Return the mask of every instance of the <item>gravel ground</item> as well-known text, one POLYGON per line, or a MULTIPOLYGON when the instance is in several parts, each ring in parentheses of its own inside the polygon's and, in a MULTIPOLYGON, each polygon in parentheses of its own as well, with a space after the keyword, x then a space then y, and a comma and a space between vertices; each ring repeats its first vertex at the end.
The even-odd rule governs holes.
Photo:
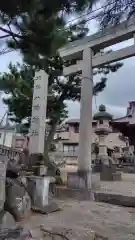
MULTIPOLYGON (((105 203, 101 203, 85 201, 86 202, 80 202, 73 200, 66 201, 57 201, 62 208, 62 210, 48 215, 42 215, 36 214, 31 216, 31 217, 24 225, 26 229, 31 229, 33 236, 41 240, 41 234, 39 230, 39 225, 44 225, 45 229, 55 229, 55 231, 62 228, 70 231, 73 233, 69 237, 70 240, 79 240, 77 239, 84 240, 94 240, 92 232, 96 232, 96 234, 100 235, 104 238, 95 238, 95 239, 122 240, 135 240, 135 209, 125 208, 107 204, 105 203)), ((51 239, 50 237, 46 239, 51 239)))
MULTIPOLYGON (((33 236, 37 237, 38 240, 42 240, 42 235, 39 229, 40 225, 44 225, 45 229, 54 229, 55 232, 61 231, 61 228, 67 230, 72 233, 69 237, 69 240, 98 240, 102 239, 115 240, 135 240, 135 208, 126 208, 108 204, 106 203, 91 202, 89 201, 80 202, 73 200, 59 201, 57 200, 62 209, 61 211, 57 212, 47 215, 42 215, 36 214, 32 215, 28 221, 24 223, 25 228, 30 230, 31 228, 33 236), (107 238, 93 238, 93 232, 101 236, 107 238)), ((135 196, 135 174, 122 174, 122 181, 118 182, 101 182, 99 187, 99 176, 94 175, 94 185, 98 191, 111 193, 120 194, 128 196, 135 196)), ((52 238, 45 238, 45 240, 49 240, 52 238)), ((61 237, 56 239, 62 239, 61 237)))

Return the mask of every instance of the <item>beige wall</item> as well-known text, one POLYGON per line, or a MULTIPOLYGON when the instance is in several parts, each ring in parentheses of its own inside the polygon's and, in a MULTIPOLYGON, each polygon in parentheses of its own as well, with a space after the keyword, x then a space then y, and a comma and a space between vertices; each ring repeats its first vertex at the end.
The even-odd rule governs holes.
MULTIPOLYGON (((116 146, 120 147, 124 147, 126 146, 126 142, 122 141, 119 137, 120 133, 119 132, 117 133, 112 133, 114 132, 110 133, 107 137, 106 135, 105 142, 107 146, 107 147, 112 149, 116 146)), ((64 143, 64 142, 69 143, 79 143, 79 133, 74 133, 73 127, 70 128, 70 125, 69 128, 69 132, 60 132, 58 136, 62 138, 61 142, 64 143)), ((95 127, 93 127, 92 139, 92 143, 96 143, 94 142, 98 141, 98 137, 95 133, 95 127)))
MULTIPOLYGON (((78 158, 78 149, 74 151, 68 150, 66 146, 64 152, 63 151, 63 145, 65 144, 69 144, 69 142, 72 146, 72 143, 80 145, 79 144, 79 133, 75 133, 74 131, 74 127, 69 125, 69 127, 68 131, 63 131, 58 133, 58 134, 61 139, 61 140, 57 145, 57 151, 53 153, 52 157, 54 161, 58 161, 63 160, 67 162, 70 166, 70 161, 73 165, 73 162, 75 162, 75 166, 78 158)), ((119 148, 119 152, 114 152, 113 155, 116 158, 120 157, 123 152, 122 153, 122 148, 126 146, 126 142, 121 139, 120 138, 120 132, 113 132, 114 131, 110 128, 112 132, 108 134, 105 139, 106 146, 110 149, 114 150, 114 147, 118 147, 119 148)), ((92 129, 92 143, 98 142, 98 137, 95 133, 95 129, 99 126, 96 126, 95 123, 92 129)), ((92 154, 92 160, 96 159, 95 158, 95 154, 92 154)), ((106 122, 104 126, 109 127, 108 122, 106 122)), ((71 149, 72 147, 68 148, 71 149)))

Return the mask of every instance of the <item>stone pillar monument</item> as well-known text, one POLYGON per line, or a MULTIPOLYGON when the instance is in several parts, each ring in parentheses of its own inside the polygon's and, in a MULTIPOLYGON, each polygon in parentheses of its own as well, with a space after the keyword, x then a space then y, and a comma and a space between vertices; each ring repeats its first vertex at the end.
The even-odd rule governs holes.
POLYGON ((44 148, 45 134, 46 112, 47 103, 48 85, 48 75, 42 70, 38 71, 40 72, 36 72, 34 80, 33 102, 32 107, 32 115, 31 120, 30 137, 29 150, 31 155, 30 158, 30 162, 32 166, 35 162, 36 168, 35 175, 33 176, 28 177, 28 186, 27 188, 32 200, 32 209, 35 211, 39 211, 43 213, 47 212, 48 213, 54 211, 58 208, 57 204, 50 199, 49 196, 49 184, 53 181, 55 180, 48 176, 47 175, 47 168, 44 163, 44 148))
POLYGON ((48 84, 48 76, 45 71, 41 70, 37 72, 36 72, 34 80, 33 103, 32 106, 31 129, 30 127, 30 137, 29 148, 30 154, 38 153, 43 154, 44 150, 44 143, 45 131, 46 111, 47 102, 48 84))

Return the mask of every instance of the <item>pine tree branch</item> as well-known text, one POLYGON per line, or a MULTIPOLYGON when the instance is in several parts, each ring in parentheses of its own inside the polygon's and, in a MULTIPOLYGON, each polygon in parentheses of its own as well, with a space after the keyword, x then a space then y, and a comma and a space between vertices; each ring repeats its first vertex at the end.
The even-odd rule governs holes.
POLYGON ((8 33, 7 35, 1 36, 0 35, 0 39, 4 39, 5 38, 10 37, 10 35, 8 33))
POLYGON ((6 33, 10 36, 15 35, 13 36, 21 39, 24 39, 24 36, 20 35, 16 33, 13 33, 13 32, 2 27, 0 27, 0 30, 4 32, 5 33, 6 33))
POLYGON ((20 45, 19 44, 15 36, 14 35, 13 31, 11 29, 10 23, 7 24, 7 25, 9 28, 10 33, 11 31, 11 35, 16 44, 16 45, 20 45))

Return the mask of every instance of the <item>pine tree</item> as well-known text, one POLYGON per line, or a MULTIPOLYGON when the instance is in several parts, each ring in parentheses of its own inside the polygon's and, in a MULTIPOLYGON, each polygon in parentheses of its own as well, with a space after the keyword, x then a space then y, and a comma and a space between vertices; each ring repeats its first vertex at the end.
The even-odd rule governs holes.
POLYGON ((23 41, 23 46, 25 50, 31 46, 31 50, 36 45, 39 49, 43 47, 41 46, 47 45, 46 51, 46 55, 51 53, 53 54, 55 49, 53 45, 54 43, 54 37, 57 43, 60 47, 63 41, 61 41, 62 35, 61 29, 65 26, 67 16, 73 13, 82 13, 87 7, 87 10, 91 8, 93 3, 97 2, 97 0, 70 0, 72 1, 64 0, 61 1, 55 0, 55 2, 52 0, 32 0, 34 1, 29 0, 25 3, 21 0, 11 0, 10 3, 6 0, 0 3, 0 19, 4 26, 0 26, 0 30, 5 34, 4 39, 11 37, 17 43, 18 39, 23 41))

